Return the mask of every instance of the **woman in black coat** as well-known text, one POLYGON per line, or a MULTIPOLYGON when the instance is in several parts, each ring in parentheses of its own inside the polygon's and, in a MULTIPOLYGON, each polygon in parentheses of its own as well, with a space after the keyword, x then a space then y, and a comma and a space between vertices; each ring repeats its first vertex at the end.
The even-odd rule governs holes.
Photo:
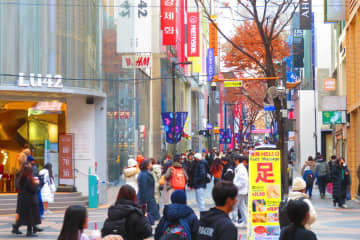
POLYGON ((38 184, 33 177, 33 169, 29 166, 25 166, 19 178, 19 183, 18 181, 19 188, 18 199, 17 212, 19 215, 19 219, 15 225, 16 229, 21 225, 27 225, 27 236, 35 236, 36 229, 35 225, 37 225, 41 223, 39 207, 39 203, 37 194, 38 184))
POLYGON ((346 174, 350 174, 347 168, 344 164, 345 163, 344 158, 340 158, 336 160, 335 164, 332 169, 331 174, 332 181, 333 185, 333 198, 334 206, 335 208, 337 203, 341 208, 346 208, 345 204, 346 192, 346 174))
POLYGON ((141 240, 150 237, 152 234, 152 228, 150 223, 144 212, 137 203, 137 199, 135 189, 129 185, 124 185, 120 188, 115 205, 111 206, 108 210, 108 216, 101 231, 102 233, 102 237, 113 234, 122 236, 124 240, 141 240))

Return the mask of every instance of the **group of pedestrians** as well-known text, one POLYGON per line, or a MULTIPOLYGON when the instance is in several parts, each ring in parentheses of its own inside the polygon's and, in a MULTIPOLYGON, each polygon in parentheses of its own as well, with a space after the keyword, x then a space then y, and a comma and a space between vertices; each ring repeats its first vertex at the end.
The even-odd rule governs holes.
POLYGON ((43 231, 44 230, 38 227, 44 214, 51 213, 48 208, 48 204, 54 202, 54 193, 56 189, 52 172, 52 165, 48 163, 39 171, 36 163, 34 159, 31 155, 31 149, 26 148, 19 154, 18 159, 20 169, 16 175, 16 183, 15 183, 18 193, 17 197, 16 216, 12 229, 12 234, 22 234, 22 232, 18 229, 23 225, 27 226, 27 230, 26 237, 35 237, 37 232, 43 231))
POLYGON ((320 153, 317 153, 315 160, 311 155, 308 159, 303 166, 301 170, 301 173, 306 184, 306 192, 311 200, 313 186, 316 182, 318 185, 321 199, 325 199, 327 187, 332 191, 332 195, 334 207, 347 208, 345 203, 347 199, 351 200, 350 193, 351 179, 350 172, 343 157, 337 159, 336 156, 332 156, 330 161, 328 162, 322 157, 320 153))

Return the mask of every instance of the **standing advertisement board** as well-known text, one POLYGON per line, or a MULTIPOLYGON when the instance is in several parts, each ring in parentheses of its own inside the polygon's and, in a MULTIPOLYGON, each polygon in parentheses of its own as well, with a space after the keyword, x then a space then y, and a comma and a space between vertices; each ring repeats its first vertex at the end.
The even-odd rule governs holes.
POLYGON ((74 185, 73 158, 73 134, 63 134, 59 136, 59 184, 74 185))
POLYGON ((249 185, 248 206, 248 240, 278 240, 280 235, 280 231, 278 211, 278 207, 281 201, 281 165, 280 150, 256 150, 250 154, 249 169, 249 185))

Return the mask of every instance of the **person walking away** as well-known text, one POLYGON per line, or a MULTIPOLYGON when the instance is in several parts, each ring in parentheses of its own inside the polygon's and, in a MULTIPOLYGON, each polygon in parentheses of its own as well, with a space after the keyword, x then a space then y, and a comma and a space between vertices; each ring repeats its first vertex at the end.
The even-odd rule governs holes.
MULTIPOLYGON (((186 159, 185 160, 182 165, 183 165, 183 169, 185 170, 187 176, 192 176, 192 173, 194 164, 193 153, 191 152, 189 152, 186 159)), ((189 178, 187 184, 189 188, 193 188, 193 184, 192 183, 191 178, 189 178)))
MULTIPOLYGON (((306 229, 311 230, 311 226, 313 225, 316 220, 317 216, 315 209, 312 204, 305 192, 306 190, 306 184, 304 180, 300 177, 298 177, 293 180, 292 190, 289 194, 288 198, 282 201, 283 203, 284 201, 284 207, 286 207, 289 200, 301 200, 305 202, 309 207, 309 212, 310 216, 304 226, 305 226, 306 229)), ((289 225, 290 225, 290 220, 287 211, 287 209, 283 210, 281 206, 283 205, 280 202, 279 211, 279 220, 281 229, 289 225), (285 211, 284 213, 282 212, 285 211)))
POLYGON ((108 214, 101 231, 103 237, 114 234, 117 235, 121 235, 124 239, 131 240, 142 240, 147 238, 152 235, 152 229, 151 224, 149 220, 146 216, 146 212, 139 206, 136 194, 135 189, 129 185, 125 184, 119 190, 115 204, 111 206, 108 210, 108 214))
POLYGON ((210 168, 210 171, 212 175, 214 178, 214 185, 221 181, 221 177, 223 168, 222 162, 221 162, 220 158, 216 158, 210 168))
POLYGON ((213 150, 209 150, 206 154, 205 156, 205 160, 207 161, 208 166, 212 166, 212 165, 214 161, 214 157, 213 150))
POLYGON ((320 156, 317 161, 315 167, 315 175, 317 176, 318 180, 319 189, 321 198, 322 199, 326 198, 325 197, 326 191, 326 187, 329 181, 330 175, 330 171, 329 166, 325 159, 320 156))
POLYGON ((344 162, 344 158, 340 158, 338 159, 337 159, 331 173, 331 175, 333 186, 333 203, 335 208, 337 205, 337 203, 340 208, 346 208, 345 202, 346 196, 346 186, 345 175, 348 170, 346 166, 344 166, 345 160, 344 162))
POLYGON ((38 186, 39 182, 34 179, 33 174, 33 170, 31 166, 26 165, 23 170, 21 174, 19 182, 19 191, 17 211, 19 215, 19 219, 13 228, 18 229, 22 225, 27 225, 27 232, 26 236, 30 237, 37 236, 35 234, 39 229, 35 226, 41 223, 39 205, 39 201, 37 196, 38 186))
POLYGON ((60 240, 90 240, 84 232, 84 229, 88 229, 88 215, 87 210, 84 206, 78 205, 72 205, 67 208, 65 212, 64 217, 63 224, 61 229, 60 234, 57 239, 60 240))
POLYGON ((223 180, 230 181, 232 182, 234 178, 234 168, 229 157, 222 157, 222 165, 223 163, 222 175, 221 179, 223 180))
POLYGON ((52 212, 48 209, 48 204, 54 202, 54 194, 56 190, 54 179, 52 172, 52 165, 51 163, 47 163, 44 167, 39 173, 39 177, 40 185, 42 185, 41 190, 40 189, 42 201, 44 205, 44 213, 47 214, 52 212))
POLYGON ((201 212, 200 214, 199 229, 198 231, 197 240, 237 240, 237 229, 229 217, 229 214, 233 209, 237 202, 237 196, 238 190, 236 186, 231 182, 226 181, 222 181, 215 185, 212 191, 212 197, 215 203, 215 207, 210 209, 209 211, 201 212))
POLYGON ((328 162, 330 173, 331 173, 335 165, 337 157, 334 155, 332 155, 330 161, 328 162))
POLYGON ((238 211, 239 209, 241 215, 241 219, 238 219, 237 224, 241 224, 237 227, 246 227, 247 217, 247 203, 248 187, 248 183, 249 179, 248 172, 245 166, 247 165, 247 161, 248 161, 247 157, 245 156, 236 155, 234 158, 235 162, 235 176, 233 182, 235 186, 236 186, 238 190, 237 201, 238 201, 234 209, 233 214, 233 220, 236 221, 236 216, 238 216, 238 211))
POLYGON ((172 161, 173 163, 172 159, 173 159, 172 155, 169 154, 167 155, 166 156, 163 163, 163 167, 162 174, 164 175, 167 171, 167 170, 171 165, 172 167, 172 161))
POLYGON ((147 159, 141 162, 140 167, 141 172, 140 173, 137 180, 138 182, 138 190, 139 188, 138 194, 139 204, 145 206, 150 216, 149 216, 152 223, 160 218, 158 209, 155 198, 154 199, 155 189, 155 181, 153 176, 151 173, 152 164, 149 159, 148 161, 147 159))
POLYGON ((310 199, 311 199, 313 186, 315 179, 315 162, 312 156, 309 156, 307 161, 304 164, 301 170, 301 173, 306 183, 306 193, 308 193, 310 199))
POLYGON ((41 188, 43 184, 43 180, 41 183, 40 180, 39 175, 38 166, 34 158, 30 155, 29 155, 27 159, 28 162, 32 164, 31 165, 33 170, 33 175, 34 179, 39 181, 39 182, 37 190, 38 203, 39 205, 40 217, 43 218, 44 211, 44 207, 41 194, 41 188))
POLYGON ((349 169, 348 170, 346 162, 344 159, 344 167, 345 171, 344 172, 345 174, 344 179, 346 191, 346 200, 351 200, 351 183, 352 183, 351 179, 351 175, 349 169))
POLYGON ((196 153, 194 156, 195 162, 194 161, 194 166, 193 175, 191 176, 193 185, 194 185, 195 190, 196 200, 198 204, 200 212, 205 211, 204 194, 205 188, 206 190, 207 176, 207 163, 206 161, 202 159, 202 157, 200 153, 196 153))
POLYGON ((287 205, 287 209, 290 221, 291 221, 291 225, 288 226, 281 230, 280 236, 280 240, 317 240, 315 233, 305 228, 305 224, 309 221, 310 215, 310 210, 308 205, 304 201, 300 200, 290 200, 287 205))
POLYGON ((164 213, 155 231, 155 240, 173 239, 172 236, 176 239, 183 238, 181 239, 192 240, 196 239, 198 228, 199 222, 197 217, 194 212, 190 207, 186 205, 186 196, 185 191, 181 190, 177 190, 172 193, 171 198, 172 204, 166 205, 164 208, 164 213))
POLYGON ((20 168, 22 168, 20 167, 24 165, 23 164, 27 162, 28 156, 32 155, 31 154, 31 150, 29 148, 25 148, 25 149, 21 151, 17 158, 17 160, 19 164, 20 168))
POLYGON ((160 164, 153 158, 150 159, 150 160, 152 163, 152 170, 151 172, 153 176, 155 183, 155 199, 159 210, 160 198, 160 194, 161 196, 160 190, 159 179, 160 181, 162 169, 160 164))
POLYGON ((137 178, 140 171, 139 166, 136 160, 132 158, 131 157, 128 161, 127 167, 123 169, 123 173, 125 181, 125 183, 131 186, 135 189, 136 193, 138 191, 137 178))

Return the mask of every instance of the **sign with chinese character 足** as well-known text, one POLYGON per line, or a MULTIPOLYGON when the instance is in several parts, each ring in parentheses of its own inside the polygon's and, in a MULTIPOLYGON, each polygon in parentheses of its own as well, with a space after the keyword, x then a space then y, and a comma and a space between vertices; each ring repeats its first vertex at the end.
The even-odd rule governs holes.
POLYGON ((188 13, 187 18, 188 16, 187 23, 187 30, 188 38, 187 49, 188 57, 198 57, 199 55, 199 45, 200 47, 199 40, 199 13, 197 12, 190 12, 192 13, 188 13))
POLYGON ((73 135, 71 134, 63 134, 59 136, 59 183, 61 184, 72 185, 74 184, 73 161, 73 135))
POLYGON ((278 240, 280 235, 280 231, 278 211, 278 207, 281 201, 281 165, 280 150, 256 150, 250 154, 249 169, 249 184, 248 207, 248 240, 278 240))
POLYGON ((176 43, 176 0, 161 0, 161 20, 162 40, 162 44, 165 45, 175 45, 176 43))

